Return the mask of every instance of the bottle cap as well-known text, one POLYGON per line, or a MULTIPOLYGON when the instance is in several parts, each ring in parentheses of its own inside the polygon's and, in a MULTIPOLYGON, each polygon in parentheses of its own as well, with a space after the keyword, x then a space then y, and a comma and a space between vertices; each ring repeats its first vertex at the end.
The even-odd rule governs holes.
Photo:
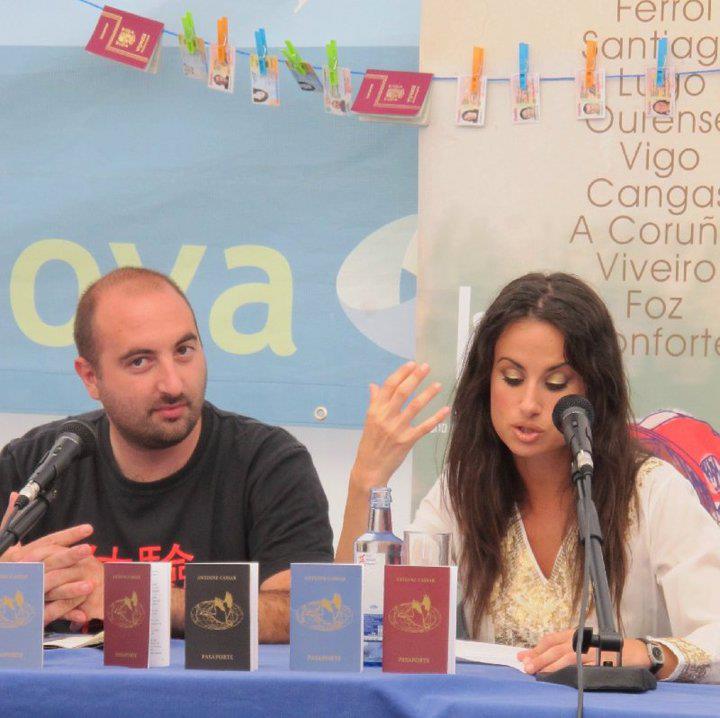
POLYGON ((371 489, 370 503, 372 508, 389 508, 392 500, 391 493, 391 489, 388 487, 384 487, 378 488, 371 489))

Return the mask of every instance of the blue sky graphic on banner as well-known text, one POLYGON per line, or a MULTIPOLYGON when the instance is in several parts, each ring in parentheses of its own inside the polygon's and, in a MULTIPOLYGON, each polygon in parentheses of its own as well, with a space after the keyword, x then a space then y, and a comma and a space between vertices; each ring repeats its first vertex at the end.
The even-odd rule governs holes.
MULTIPOLYGON (((120 264, 140 264, 173 274, 195 307, 209 362, 208 398, 227 408, 283 424, 315 423, 314 408, 324 406, 329 411, 325 425, 356 426, 363 422, 368 382, 381 380, 413 348, 414 260, 405 256, 413 238, 417 205, 417 130, 324 115, 321 97, 303 95, 281 67, 281 108, 254 107, 249 103, 248 58, 239 57, 234 96, 218 94, 181 75, 177 48, 164 46, 158 76, 148 75, 95 57, 76 47, 0 47, 0 123, 5 139, 0 180, 3 220, 0 230, 0 330, 2 338, 0 411, 74 413, 92 406, 72 368, 71 322, 79 287, 120 264), (352 288, 356 279, 374 282, 382 291, 365 299, 352 288), (355 257, 364 252, 375 260, 367 265, 378 276, 364 277, 355 257)), ((341 63, 357 69, 375 66, 412 70, 418 65, 416 47, 340 48, 341 63)), ((306 59, 321 65, 324 52, 318 48, 299 48, 306 59)), ((87 8, 93 27, 98 12, 87 8)), ((127 10, 141 12, 137 2, 127 10)))

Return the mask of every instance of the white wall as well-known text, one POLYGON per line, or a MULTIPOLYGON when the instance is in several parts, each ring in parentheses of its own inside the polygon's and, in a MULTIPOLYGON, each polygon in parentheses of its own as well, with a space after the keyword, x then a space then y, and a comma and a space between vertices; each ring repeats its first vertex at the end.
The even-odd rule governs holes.
MULTIPOLYGON (((306 445, 312 456, 330 505, 330 517, 335 543, 339 537, 347 488, 347 481, 361 432, 357 430, 343 429, 296 427, 284 427, 306 445)), ((395 533, 402 537, 402 530, 410 522, 411 462, 409 458, 399 469, 391 484, 393 491, 393 513, 395 533)), ((0 413, 0 446, 4 446, 11 439, 40 424, 64 417, 48 415, 0 413)))

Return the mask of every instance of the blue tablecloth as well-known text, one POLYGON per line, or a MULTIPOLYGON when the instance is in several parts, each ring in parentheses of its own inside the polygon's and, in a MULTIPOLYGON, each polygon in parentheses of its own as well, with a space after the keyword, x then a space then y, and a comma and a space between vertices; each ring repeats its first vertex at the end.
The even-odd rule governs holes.
MULTIPOLYGON (((455 676, 383 674, 379 668, 369 668, 361 673, 314 673, 289 671, 287 646, 260 646, 260 670, 254 672, 184 670, 183 641, 172 641, 171 667, 139 670, 102 666, 102 652, 96 649, 54 650, 45 652, 45 667, 38 671, 0 671, 0 717, 61 716, 119 717, 124 716, 192 716, 196 718, 223 715, 239 717, 300 716, 307 718, 351 716, 406 717, 490 717, 529 716, 533 718, 575 716, 577 696, 575 689, 536 682, 533 678, 505 667, 458 664, 455 676)), ((656 691, 640 695, 610 694, 586 694, 585 711, 587 718, 659 716, 720 716, 720 686, 661 684, 656 691)))

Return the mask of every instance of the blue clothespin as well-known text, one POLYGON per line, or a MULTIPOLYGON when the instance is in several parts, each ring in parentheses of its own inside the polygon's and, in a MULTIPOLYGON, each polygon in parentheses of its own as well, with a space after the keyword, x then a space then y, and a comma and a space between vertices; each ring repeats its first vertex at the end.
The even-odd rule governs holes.
POLYGON ((519 43, 519 74, 520 88, 523 92, 527 90, 527 77, 529 66, 529 47, 527 43, 519 43))
POLYGON ((261 76, 265 76, 267 73, 267 66, 266 59, 268 52, 265 31, 263 27, 254 32, 255 36, 256 49, 260 74, 261 76))
POLYGON ((665 66, 666 62, 668 41, 667 37, 659 38, 658 46, 657 69, 656 85, 661 88, 665 83, 665 66))

